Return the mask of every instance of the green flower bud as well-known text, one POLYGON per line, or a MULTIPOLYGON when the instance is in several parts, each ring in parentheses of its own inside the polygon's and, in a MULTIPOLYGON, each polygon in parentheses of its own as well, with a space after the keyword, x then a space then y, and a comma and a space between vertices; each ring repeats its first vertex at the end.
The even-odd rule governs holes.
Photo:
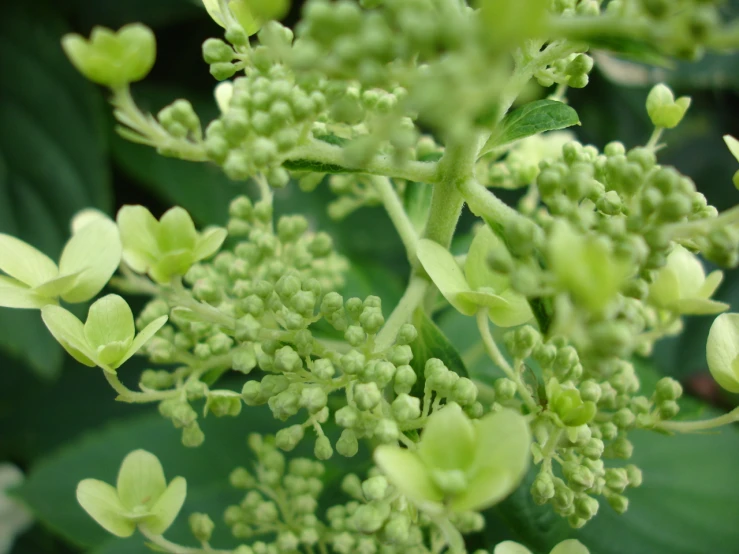
POLYGON ((587 521, 593 518, 597 513, 599 508, 599 504, 598 500, 585 494, 579 494, 574 501, 575 511, 575 515, 583 520, 587 521))
POLYGON ((297 372, 303 368, 303 361, 291 346, 284 346, 275 352, 275 368, 279 371, 287 373, 297 372))
POLYGON ((390 419, 381 419, 375 426, 373 435, 380 443, 395 443, 397 442, 400 431, 396 422, 390 419))
POLYGON ((330 458, 333 454, 333 449, 330 442, 328 438, 324 435, 317 438, 314 449, 314 454, 318 460, 326 460, 330 458))
POLYGON ((387 356, 387 360, 394 364, 397 367, 409 364, 413 357, 413 355, 410 346, 406 345, 395 345, 388 350, 387 356))
POLYGON ((405 345, 410 344, 417 339, 418 333, 415 327, 411 324, 404 324, 400 329, 396 338, 396 344, 405 345))
POLYGON ((570 487, 574 490, 579 491, 584 491, 591 488, 595 482, 595 477, 590 469, 582 465, 572 462, 568 462, 563 465, 562 469, 570 487))
POLYGON ((395 373, 394 382, 394 389, 397 394, 409 393, 417 380, 417 375, 411 366, 407 365, 403 365, 398 367, 395 373))
POLYGON ((574 503, 575 493, 560 479, 554 479, 555 487, 555 494, 552 500, 552 504, 556 512, 561 515, 566 516, 572 514, 574 511, 574 503))
POLYGON ((366 499, 370 501, 383 499, 386 495, 388 490, 389 484, 384 476, 377 475, 368 479, 362 483, 362 491, 366 499))
POLYGON ((376 383, 371 382, 369 383, 356 384, 354 387, 354 399, 358 408, 361 410, 371 410, 379 403, 382 398, 382 394, 376 383))
POLYGON ((389 509, 382 509, 373 504, 366 504, 358 507, 351 519, 351 524, 358 532, 368 534, 373 533, 379 530, 385 522, 389 514, 389 509))
POLYGON ((229 481, 232 487, 240 489, 250 489, 256 485, 256 480, 245 468, 239 467, 232 471, 229 476, 229 481))
POLYGON ((156 55, 156 42, 153 32, 147 27, 138 23, 124 26, 116 32, 103 27, 94 27, 89 41, 77 34, 68 34, 63 37, 62 42, 63 49, 74 66, 88 79, 96 83, 114 88, 121 87, 129 83, 140 81, 148 74, 154 63, 156 55))
POLYGON ((670 419, 674 417, 679 413, 680 407, 678 403, 674 401, 664 401, 658 404, 659 414, 662 419, 670 419))
POLYGON ((534 480, 530 491, 535 503, 542 505, 546 503, 554 497, 555 491, 554 481, 550 473, 540 472, 534 480))
POLYGON ((623 492, 629 483, 628 475, 626 469, 622 468, 608 468, 605 475, 606 485, 610 490, 616 493, 620 493, 623 492))
POLYGON ((364 309, 359 319, 361 327, 368 333, 366 334, 374 335, 381 329, 385 322, 385 320, 380 309, 380 308, 369 307, 364 309))
POLYGON ((361 372, 365 363, 365 356, 356 350, 353 350, 341 357, 341 365, 344 372, 349 375, 355 375, 361 372))
POLYGON ((365 332, 362 327, 355 325, 350 325, 345 332, 344 335, 345 340, 352 346, 357 347, 361 346, 366 340, 366 336, 365 332))
POLYGON ((275 434, 275 445, 282 450, 287 451, 293 450, 302 439, 304 435, 304 429, 302 425, 292 425, 292 426, 282 429, 275 434))
POLYGON ((328 400, 327 394, 321 387, 315 386, 309 386, 302 390, 300 398, 300 405, 311 413, 315 413, 321 410, 325 407, 328 400))
POLYGON ((391 544, 405 544, 409 541, 410 535, 409 531, 411 526, 410 518, 406 514, 400 513, 392 513, 389 519, 383 529, 383 538, 391 544))
POLYGON ((352 457, 358 453, 358 442, 355 433, 349 429, 344 429, 339 439, 336 443, 336 449, 339 454, 346 457, 352 457))
POLYGON ((617 494, 607 495, 607 500, 609 504, 618 514, 622 514, 627 511, 629 502, 627 497, 617 494))
POLYGON ((354 407, 350 406, 344 406, 335 412, 335 420, 338 425, 345 428, 351 428, 355 426, 358 420, 359 415, 354 407))
POLYGON ((212 413, 217 417, 229 416, 234 417, 240 414, 242 407, 241 396, 234 392, 233 391, 213 391, 209 392, 206 404, 206 409, 212 413))
POLYGON ((478 391, 477 386, 469 379, 463 377, 458 379, 453 385, 451 393, 451 399, 462 406, 469 406, 475 403, 477 399, 478 391))
POLYGON ((633 444, 624 436, 619 436, 614 442, 610 444, 608 449, 609 453, 613 457, 623 459, 628 459, 632 456, 633 452, 633 444))
POLYGON ((181 439, 182 443, 185 447, 192 448, 198 447, 204 442, 205 438, 204 434, 196 421, 183 428, 181 439))
POLYGON ((194 513, 189 516, 188 521, 193 536, 200 542, 209 542, 215 525, 207 514, 199 513, 194 513))
POLYGON ((625 467, 626 473, 627 471, 628 485, 631 487, 638 487, 642 485, 643 479, 642 471, 639 468, 632 464, 630 464, 625 467))
POLYGON ((517 386, 515 382, 507 378, 500 378, 495 381, 494 387, 496 395, 496 399, 501 402, 504 402, 513 398, 516 394, 517 390, 517 386))
POLYGON ((676 100, 671 89, 663 84, 658 84, 652 88, 647 99, 647 111, 652 122, 657 127, 671 129, 677 126, 683 118, 689 107, 691 102, 690 97, 681 97, 676 100))
POLYGON ((588 458, 595 460, 600 459, 603 454, 605 446, 602 440, 597 438, 592 438, 581 448, 581 453, 588 458))
POLYGON ((618 427, 622 429, 628 429, 633 427, 636 418, 633 412, 627 408, 622 408, 615 413, 613 417, 613 421, 616 425, 618 427))

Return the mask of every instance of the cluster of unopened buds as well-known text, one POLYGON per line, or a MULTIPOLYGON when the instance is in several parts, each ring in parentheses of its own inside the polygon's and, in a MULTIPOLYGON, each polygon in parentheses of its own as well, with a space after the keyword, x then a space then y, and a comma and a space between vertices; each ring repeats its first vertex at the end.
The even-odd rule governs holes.
MULTIPOLYGON (((562 101, 567 87, 584 88, 594 61, 584 52, 598 37, 597 21, 620 23, 637 14, 632 34, 662 55, 687 56, 727 40, 710 3, 685 1, 673 18, 667 1, 585 0, 480 1, 475 10, 459 0, 309 0, 294 32, 275 21, 286 13, 289 1, 205 0, 204 5, 225 36, 204 42, 203 55, 219 84, 214 93, 221 115, 204 126, 187 100, 177 100, 154 117, 138 110, 128 85, 145 77, 155 61, 154 34, 141 24, 114 31, 96 28, 89 40, 70 34, 62 43, 73 64, 89 79, 110 88, 121 135, 173 157, 218 164, 231 179, 255 181, 260 199, 237 197, 230 205, 228 225, 197 230, 187 211, 175 207, 157 219, 143 206, 123 206, 114 221, 95 210, 79 213, 58 264, 18 238, 0 236, 0 306, 40 310, 44 323, 69 354, 86 366, 99 366, 122 402, 156 403, 190 448, 205 443, 196 406, 217 417, 238 417, 244 407, 265 406, 283 425, 274 436, 248 438, 256 463, 233 471, 230 485, 245 491, 242 501, 225 509, 224 521, 241 545, 231 550, 214 550, 209 543, 215 524, 208 514, 192 513, 189 526, 202 549, 179 546, 162 537, 182 508, 187 488, 182 476, 167 483, 157 457, 137 450, 123 460, 116 487, 89 478, 78 485, 78 502, 105 529, 122 538, 139 529, 158 550, 174 553, 290 554, 300 550, 365 554, 466 552, 463 534, 480 531, 486 522, 480 512, 509 496, 532 471, 531 496, 580 528, 598 513, 601 497, 620 513, 628 509, 627 489, 642 484, 642 471, 631 463, 629 432, 637 428, 672 433, 712 429, 739 419, 735 412, 708 421, 675 421, 683 388, 673 378, 663 377, 652 391, 642 391, 634 355, 648 355, 657 340, 679 332, 684 314, 718 314, 707 342, 707 363, 718 384, 739 393, 739 316, 712 298, 723 277, 720 270, 707 274, 697 254, 728 268, 739 263, 739 210, 717 213, 689 178, 657 161, 662 133, 680 123, 691 101, 658 84, 645 105, 655 131, 647 144, 629 149, 615 140, 601 149, 580 143, 562 129, 578 122, 577 114, 562 101), (273 216, 273 190, 296 180, 304 191, 314 190, 326 176, 338 198, 328 209, 338 219, 367 204, 382 204, 403 241, 412 270, 407 291, 390 313, 377 296, 345 298, 340 292, 349 262, 336 250, 331 236, 315 229, 304 215, 273 216), (481 343, 499 377, 486 385, 472 375, 430 317, 440 303, 476 320, 481 343), (362 444, 371 445, 373 464, 364 479, 349 473, 341 486, 351 500, 320 513, 319 500, 328 459, 363 455, 362 444), (153 297, 136 318, 124 298, 111 293, 91 303, 84 323, 61 304, 91 301, 108 282, 123 292, 153 297), (449 248, 463 204, 481 219, 463 256, 454 256, 449 248), (137 352, 166 369, 146 369, 134 391, 118 379, 124 363, 137 352), (534 81, 557 90, 549 97, 509 110, 526 85, 534 81), (494 188, 527 189, 516 211, 493 194, 494 188), (313 457, 284 457, 310 440, 313 457), (228 372, 242 380, 237 387, 216 387, 228 372)), ((556 544, 551 554, 588 554, 575 539, 556 544)), ((527 554, 527 547, 508 541, 491 547, 493 554, 527 554)), ((729 150, 739 159, 739 142, 727 136, 729 150)))

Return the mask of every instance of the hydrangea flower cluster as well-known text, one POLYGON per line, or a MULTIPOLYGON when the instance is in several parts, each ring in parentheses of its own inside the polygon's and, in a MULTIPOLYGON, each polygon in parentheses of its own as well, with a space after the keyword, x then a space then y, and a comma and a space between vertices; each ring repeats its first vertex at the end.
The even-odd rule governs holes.
MULTIPOLYGON (((244 407, 265 406, 281 426, 273 437, 250 436, 255 466, 234 469, 230 485, 245 492, 240 502, 225 509, 224 521, 241 545, 228 551, 210 547, 215 523, 207 513, 192 513, 188 521, 198 547, 185 547, 163 538, 186 499, 185 478, 167 482, 154 454, 137 450, 124 459, 116 488, 94 479, 80 482, 77 500, 96 521, 116 536, 130 536, 138 528, 158 550, 173 553, 290 554, 297 552, 452 554, 467 552, 463 535, 484 528, 482 510, 503 500, 533 471, 532 497, 580 528, 597 514, 602 497, 619 513, 628 509, 627 489, 642 484, 641 469, 625 462, 633 455, 629 431, 690 432, 716 428, 739 419, 735 412, 707 421, 675 421, 683 388, 668 377, 643 392, 633 355, 648 355, 657 339, 680 332, 682 315, 723 313, 729 306, 711 299, 722 279, 721 270, 707 274, 698 256, 729 268, 739 264, 739 210, 717 213, 688 177, 657 161, 664 131, 678 125, 691 104, 661 84, 652 89, 645 106, 655 131, 646 144, 628 149, 616 140, 601 149, 579 143, 565 129, 580 121, 565 99, 567 89, 586 87, 593 64, 589 48, 617 49, 627 43, 652 56, 696 57, 704 50, 736 47, 735 27, 721 23, 715 4, 706 1, 624 0, 482 0, 308 0, 294 32, 275 21, 286 13, 289 1, 205 0, 204 5, 224 35, 204 42, 203 56, 218 84, 214 93, 221 115, 204 124, 188 101, 180 98, 154 116, 137 108, 128 85, 145 77, 155 60, 154 34, 140 25, 94 30, 90 39, 69 35, 62 43, 73 64, 88 78, 110 88, 120 134, 168 156, 219 165, 232 180, 254 180, 260 198, 237 197, 230 205, 228 225, 197 230, 187 211, 175 207, 157 219, 143 206, 123 206, 114 222, 100 213, 81 213, 58 264, 13 236, 0 239, 0 306, 39 310, 49 330, 77 361, 100 368, 122 402, 158 403, 160 414, 181 431, 183 445, 196 448, 206 442, 198 417, 239 417, 244 407), (382 204, 405 247, 411 268, 407 290, 396 306, 384 310, 379 296, 345 298, 341 293, 348 261, 336 250, 331 236, 314 228, 304 215, 274 217, 274 190, 296 181, 304 191, 313 191, 325 179, 338 197, 327 209, 337 219, 365 205, 382 204), (491 392, 468 374, 430 317, 438 304, 475 319, 491 373, 498 372, 491 392), (350 500, 324 511, 318 506, 328 459, 366 455, 368 445, 372 463, 364 479, 350 472, 341 483, 350 500), (92 303, 84 323, 60 304, 90 301, 109 280, 122 292, 153 297, 135 319, 125 299, 112 293, 92 303), (454 257, 449 249, 464 204, 480 219, 466 254, 454 257), (143 371, 137 391, 127 388, 119 378, 124 362, 138 351, 159 367, 143 371), (501 202, 495 189, 525 189, 517 210, 501 202), (525 103, 531 85, 547 89, 548 97, 525 103), (238 387, 224 386, 226 373, 242 380, 238 387), (304 452, 288 461, 283 452, 304 452)), ((739 315, 724 313, 716 319, 707 344, 708 364, 719 385, 739 391, 739 315)), ((585 545, 571 539, 554 546, 552 554, 587 554, 585 545)), ((526 554, 528 547, 508 541, 490 547, 494 554, 526 554)), ((728 148, 739 158, 737 140, 727 137, 728 148)))

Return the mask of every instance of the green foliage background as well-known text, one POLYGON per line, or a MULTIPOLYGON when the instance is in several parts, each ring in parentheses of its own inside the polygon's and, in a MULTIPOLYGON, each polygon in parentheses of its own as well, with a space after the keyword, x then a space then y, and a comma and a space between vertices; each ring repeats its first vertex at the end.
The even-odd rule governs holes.
MULTIPOLYGON (((124 203, 142 203, 158 213, 176 203, 188 209, 199 224, 225 223, 229 199, 248 190, 248 185, 231 182, 214 167, 161 158, 147 148, 125 142, 112 132, 112 120, 102 91, 79 76, 65 60, 58 39, 70 29, 86 34, 95 23, 114 27, 140 20, 156 29, 160 50, 156 68, 146 83, 133 89, 143 106, 155 110, 179 96, 190 98, 206 120, 215 108, 210 95, 214 84, 200 58, 200 43, 218 31, 195 0, 64 0, 52 3, 7 3, 0 7, 0 232, 12 233, 55 257, 67 237, 69 217, 77 210, 91 205, 112 213, 124 203)), ((186 475, 190 491, 183 515, 171 534, 188 543, 184 513, 208 510, 216 522, 234 494, 227 486, 227 472, 249 459, 244 437, 250 431, 271 432, 272 415, 249 408, 236 420, 205 421, 206 445, 187 452, 179 443, 179 435, 151 410, 118 404, 100 374, 65 357, 34 312, 0 310, 0 461, 11 461, 29 473, 27 483, 16 492, 35 512, 40 523, 18 540, 12 554, 74 553, 117 554, 142 551, 140 540, 119 541, 103 533, 74 502, 74 486, 84 476, 111 480, 123 455, 133 448, 148 448, 160 457, 169 476, 186 475)), ((643 434, 635 438, 635 463, 645 471, 645 485, 632 493, 629 512, 619 517, 605 505, 596 520, 576 534, 547 508, 537 508, 524 488, 490 512, 487 531, 471 540, 480 547, 490 547, 503 538, 516 538, 543 553, 564 536, 579 536, 595 554, 733 554, 739 552, 739 473, 739 435, 732 429, 720 434, 670 438, 643 434)), ((607 59, 589 87, 570 96, 584 126, 577 130, 580 140, 600 146, 616 138, 629 147, 647 141, 649 130, 644 103, 650 83, 664 78, 680 94, 692 94, 694 103, 684 124, 667 136, 669 146, 660 159, 693 177, 710 202, 722 210, 739 202, 739 193, 730 185, 735 163, 720 140, 723 133, 739 134, 739 57, 713 56, 698 64, 649 71, 634 65, 613 69, 607 59)), ((308 196, 293 186, 279 192, 275 203, 280 212, 302 211, 316 227, 330 232, 352 264, 346 295, 380 294, 387 310, 398 300, 408 271, 402 246, 382 208, 364 209, 342 224, 329 220, 324 209, 332 193, 324 186, 308 196)), ((737 399, 720 394, 705 370, 704 349, 710 318, 689 319, 683 337, 660 344, 652 359, 639 364, 644 381, 656 380, 659 373, 678 377, 697 399, 684 410, 688 415, 733 406, 737 399)), ((448 311, 437 322, 463 360, 472 378, 491 380, 494 369, 483 360, 481 345, 471 342, 473 321, 448 311)), ((739 272, 728 273, 718 295, 739 311, 739 272)), ((134 361, 127 365, 122 378, 133 383, 144 362, 134 361)), ((338 464, 361 472, 362 459, 332 461, 339 476, 338 464)), ((229 539, 222 527, 213 542, 227 547, 229 539)), ((289 21, 294 21, 300 6, 295 1, 289 21)), ((470 223, 462 220, 461 242, 470 223)))

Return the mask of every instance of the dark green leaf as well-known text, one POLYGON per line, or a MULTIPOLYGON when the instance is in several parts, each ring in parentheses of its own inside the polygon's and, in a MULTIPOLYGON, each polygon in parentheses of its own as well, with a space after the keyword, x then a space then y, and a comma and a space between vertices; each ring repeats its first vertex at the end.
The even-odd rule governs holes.
POLYGON ((201 18, 205 19, 207 15, 200 1, 190 0, 127 0, 123 2, 115 0, 97 0, 93 2, 86 0, 70 0, 68 9, 83 26, 101 25, 116 28, 132 22, 141 22, 152 27, 168 25, 195 18, 201 18))
MULTIPOLYGON (((75 491, 77 483, 84 478, 96 478, 113 483, 121 462, 127 453, 138 448, 149 450, 160 458, 169 480, 179 474, 188 480, 188 499, 175 525, 166 535, 173 540, 188 544, 194 542, 187 529, 186 516, 193 511, 210 510, 212 519, 217 520, 225 507, 239 498, 240 493, 228 487, 228 475, 232 469, 240 465, 249 465, 252 456, 244 441, 249 432, 275 432, 279 427, 268 411, 251 409, 239 418, 218 419, 209 417, 202 421, 207 440, 203 448, 187 449, 180 444, 180 433, 167 421, 157 414, 144 415, 120 424, 109 425, 67 446, 55 454, 45 458, 34 466, 26 482, 18 491, 19 497, 29 505, 41 522, 72 542, 83 546, 102 548, 101 552, 125 552, 138 553, 142 551, 140 537, 124 541, 113 539, 76 504, 75 491)), ((221 534, 213 540, 217 544, 226 541, 224 526, 219 524, 221 534)))
POLYGON ((419 396, 423 396, 424 384, 424 372, 426 361, 432 358, 438 358, 445 364, 448 369, 456 373, 461 377, 468 377, 469 375, 461 356, 455 347, 446 336, 422 309, 417 309, 414 313, 412 321, 418 332, 418 337, 411 345, 413 356, 411 364, 418 377, 413 393, 419 396))
POLYGON ((572 107, 558 101, 544 99, 528 103, 508 113, 501 122, 498 128, 487 142, 482 151, 484 153, 496 147, 537 134, 548 131, 563 129, 580 123, 577 113, 572 107))
MULTIPOLYGON (((132 143, 113 133, 111 140, 113 158, 125 171, 166 203, 184 207, 200 224, 225 224, 228 216, 228 204, 236 196, 244 193, 247 189, 246 183, 239 183, 229 180, 218 167, 212 164, 191 162, 161 156, 153 149, 147 146, 132 143)), ((149 85, 135 89, 135 98, 142 108, 155 113, 167 104, 178 98, 186 97, 190 100, 204 124, 216 116, 215 102, 191 93, 167 87, 149 85)))
MULTIPOLYGON (((60 47, 60 38, 68 30, 56 13, 36 4, 32 9, 16 4, 4 7, 0 23, 0 161, 0 205, 0 232, 12 234, 28 242, 53 257, 57 257, 69 233, 69 220, 76 211, 92 206, 105 210, 110 210, 112 200, 105 136, 103 129, 103 102, 97 89, 81 77, 66 59, 60 47)), ((55 375, 61 367, 62 351, 44 327, 37 312, 1 310, 0 315, 0 346, 15 357, 24 360, 39 374, 48 377, 55 375)))

